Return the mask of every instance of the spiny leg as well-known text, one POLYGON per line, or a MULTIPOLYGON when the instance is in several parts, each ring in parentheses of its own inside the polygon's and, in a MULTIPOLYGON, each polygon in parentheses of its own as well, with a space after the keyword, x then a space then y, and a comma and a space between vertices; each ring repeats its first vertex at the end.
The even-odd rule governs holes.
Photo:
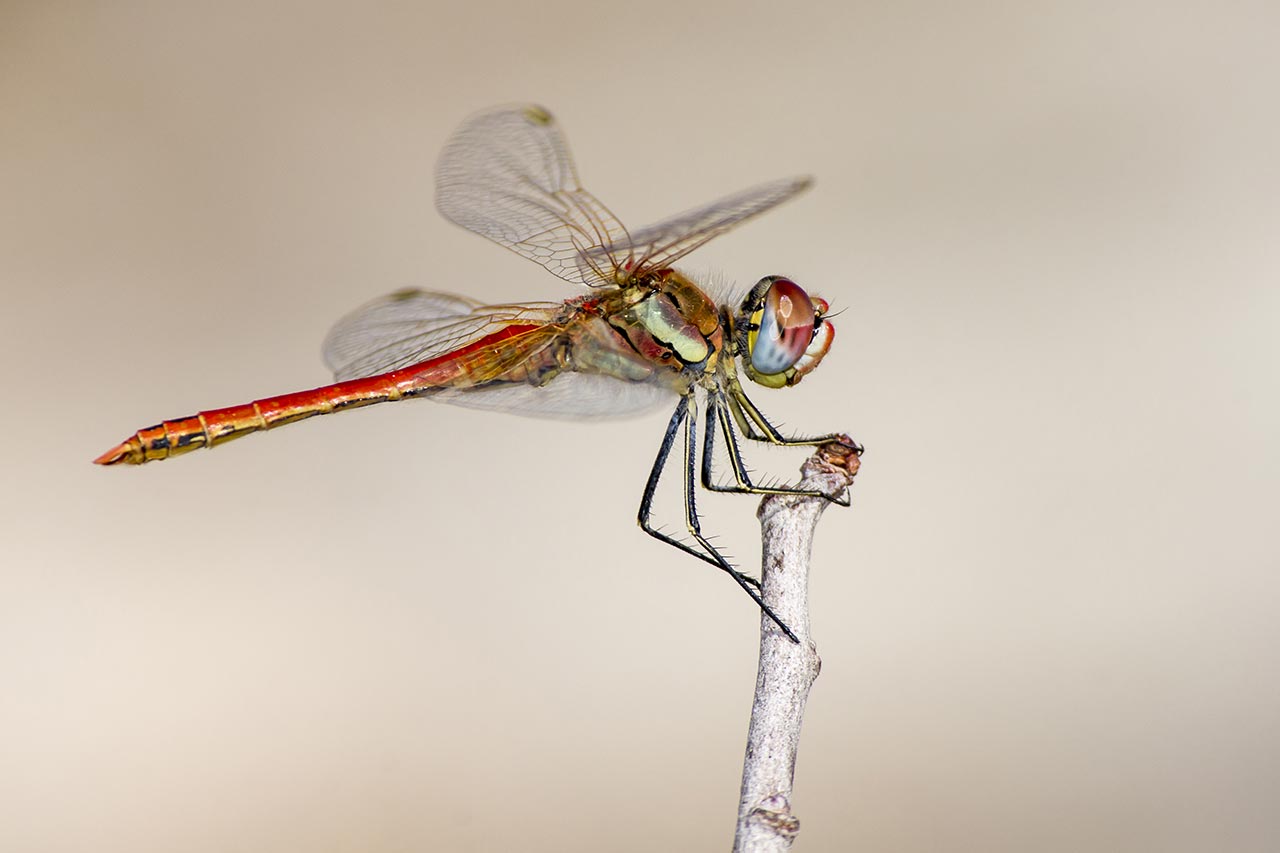
POLYGON ((795 643, 799 643, 798 638, 791 630, 763 601, 757 589, 758 582, 736 570, 702 534, 696 508, 696 497, 697 413, 695 404, 689 411, 685 429, 685 446, 686 462, 684 476, 686 523, 688 531, 714 560, 715 564, 728 573, 747 593, 767 616, 795 643))
MULTIPOLYGON (((747 438, 782 446, 817 446, 830 443, 848 445, 847 437, 835 434, 813 437, 788 438, 782 435, 768 420, 749 398, 738 382, 734 381, 730 385, 728 395, 725 400, 739 426, 747 438)), ((855 443, 852 448, 861 456, 863 448, 855 443)))
MULTIPOLYGON (((811 438, 784 438, 748 398, 738 383, 733 382, 730 386, 728 395, 722 397, 723 407, 728 409, 746 437, 756 441, 782 446, 817 446, 832 443, 849 446, 860 456, 864 450, 861 446, 850 442, 846 436, 835 434, 811 438), (757 434, 747 417, 765 429, 765 435, 757 434)), ((736 457, 735 474, 737 478, 741 458, 736 439, 728 418, 721 412, 719 416, 730 450, 731 459, 736 457)), ((837 505, 850 506, 850 497, 847 491, 834 498, 823 493, 816 493, 837 505)), ((739 486, 745 485, 754 489, 746 477, 744 467, 743 476, 738 479, 739 486)), ((815 493, 781 490, 780 494, 796 494, 807 496, 815 493)), ((732 488, 716 490, 740 491, 732 488)))
POLYGON ((800 642, 793 631, 765 604, 756 588, 758 582, 735 569, 710 543, 702 534, 697 516, 694 492, 696 461, 696 410, 691 410, 690 397, 682 397, 670 420, 653 467, 646 483, 638 516, 639 525, 646 533, 727 572, 743 589, 766 615, 794 642, 800 642), (683 423, 685 430, 685 456, 684 489, 686 524, 689 532, 704 550, 701 551, 654 528, 650 523, 652 503, 661 474, 665 467, 677 433, 683 423))
POLYGON ((751 483, 729 415, 726 411, 727 404, 723 402, 720 393, 713 392, 708 396, 707 411, 707 421, 704 439, 701 479, 703 486, 710 491, 766 495, 790 495, 812 497, 827 497, 824 493, 813 490, 805 490, 786 487, 762 487, 751 483), (725 438, 727 451, 736 484, 731 486, 719 485, 713 482, 712 462, 715 430, 718 426, 725 438))
MULTIPOLYGON (((727 564, 719 554, 708 545, 711 555, 656 529, 650 523, 652 503, 661 475, 665 468, 677 433, 690 417, 690 398, 686 396, 681 399, 667 426, 665 434, 645 487, 638 515, 639 524, 645 532, 654 537, 723 570, 727 564)), ((739 575, 730 567, 729 571, 739 575)), ((755 580, 747 577, 749 583, 755 580)), ((686 517, 689 510, 686 505, 686 517)))

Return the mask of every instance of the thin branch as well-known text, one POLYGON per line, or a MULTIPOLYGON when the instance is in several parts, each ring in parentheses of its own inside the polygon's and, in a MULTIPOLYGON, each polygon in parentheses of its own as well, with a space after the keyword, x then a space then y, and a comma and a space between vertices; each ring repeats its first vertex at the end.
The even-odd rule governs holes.
MULTIPOLYGON (((810 689, 822 666, 811 637, 808 601, 809 559, 817 521, 831 501, 820 497, 768 496, 762 501, 758 514, 763 531, 762 598, 795 633, 801 642, 793 644, 768 618, 762 618, 759 668, 748 736, 734 853, 770 853, 788 850, 799 831, 799 820, 790 813, 795 764, 804 710, 810 689)), ((850 440, 847 446, 837 443, 823 445, 803 464, 800 488, 819 491, 834 498, 850 486, 861 462, 850 440)))

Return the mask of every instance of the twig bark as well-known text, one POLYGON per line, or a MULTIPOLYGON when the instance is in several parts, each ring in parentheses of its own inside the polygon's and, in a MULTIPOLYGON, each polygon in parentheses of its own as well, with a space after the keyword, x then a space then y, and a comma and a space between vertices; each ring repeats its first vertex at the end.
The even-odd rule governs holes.
MULTIPOLYGON (((762 617, 759 667, 748 736, 734 853, 770 853, 788 850, 799 831, 799 821, 791 813, 791 795, 802 720, 808 693, 822 666, 811 638, 807 591, 810 553, 817 522, 830 501, 820 497, 768 496, 762 501, 758 514, 763 531, 762 598, 796 634, 801 643, 793 643, 766 617, 762 617)), ((800 487, 836 497, 851 485, 859 466, 859 457, 851 440, 847 446, 837 443, 824 445, 803 464, 800 487)))

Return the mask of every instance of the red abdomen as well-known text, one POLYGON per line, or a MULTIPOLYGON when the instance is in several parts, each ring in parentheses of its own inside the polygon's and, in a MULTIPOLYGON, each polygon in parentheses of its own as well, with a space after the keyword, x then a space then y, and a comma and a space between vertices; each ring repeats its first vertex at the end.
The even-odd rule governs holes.
POLYGON ((99 465, 138 464, 179 455, 204 446, 211 447, 248 434, 315 416, 420 395, 445 387, 464 387, 500 381, 527 381, 538 355, 560 330, 550 325, 510 325, 452 352, 391 372, 260 400, 237 406, 200 412, 194 415, 167 421, 142 429, 93 461, 99 465))

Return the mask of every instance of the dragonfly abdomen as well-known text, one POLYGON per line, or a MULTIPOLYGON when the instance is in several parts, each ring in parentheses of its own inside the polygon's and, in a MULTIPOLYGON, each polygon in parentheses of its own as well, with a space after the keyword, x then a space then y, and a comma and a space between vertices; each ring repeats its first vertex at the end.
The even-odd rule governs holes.
POLYGON ((431 394, 446 388, 469 388, 499 382, 542 384, 559 368, 553 344, 561 332, 555 325, 516 325, 512 324, 447 354, 390 372, 270 398, 227 408, 205 411, 187 417, 166 421, 143 429, 94 460, 98 465, 141 464, 182 454, 205 446, 211 447, 245 435, 315 416, 378 403, 431 394))
POLYGON ((131 437, 93 461, 99 464, 141 464, 182 454, 203 447, 211 447, 245 435, 315 416, 377 403, 399 400, 413 394, 404 390, 392 373, 259 400, 237 406, 200 412, 194 415, 167 421, 139 430, 131 437))

